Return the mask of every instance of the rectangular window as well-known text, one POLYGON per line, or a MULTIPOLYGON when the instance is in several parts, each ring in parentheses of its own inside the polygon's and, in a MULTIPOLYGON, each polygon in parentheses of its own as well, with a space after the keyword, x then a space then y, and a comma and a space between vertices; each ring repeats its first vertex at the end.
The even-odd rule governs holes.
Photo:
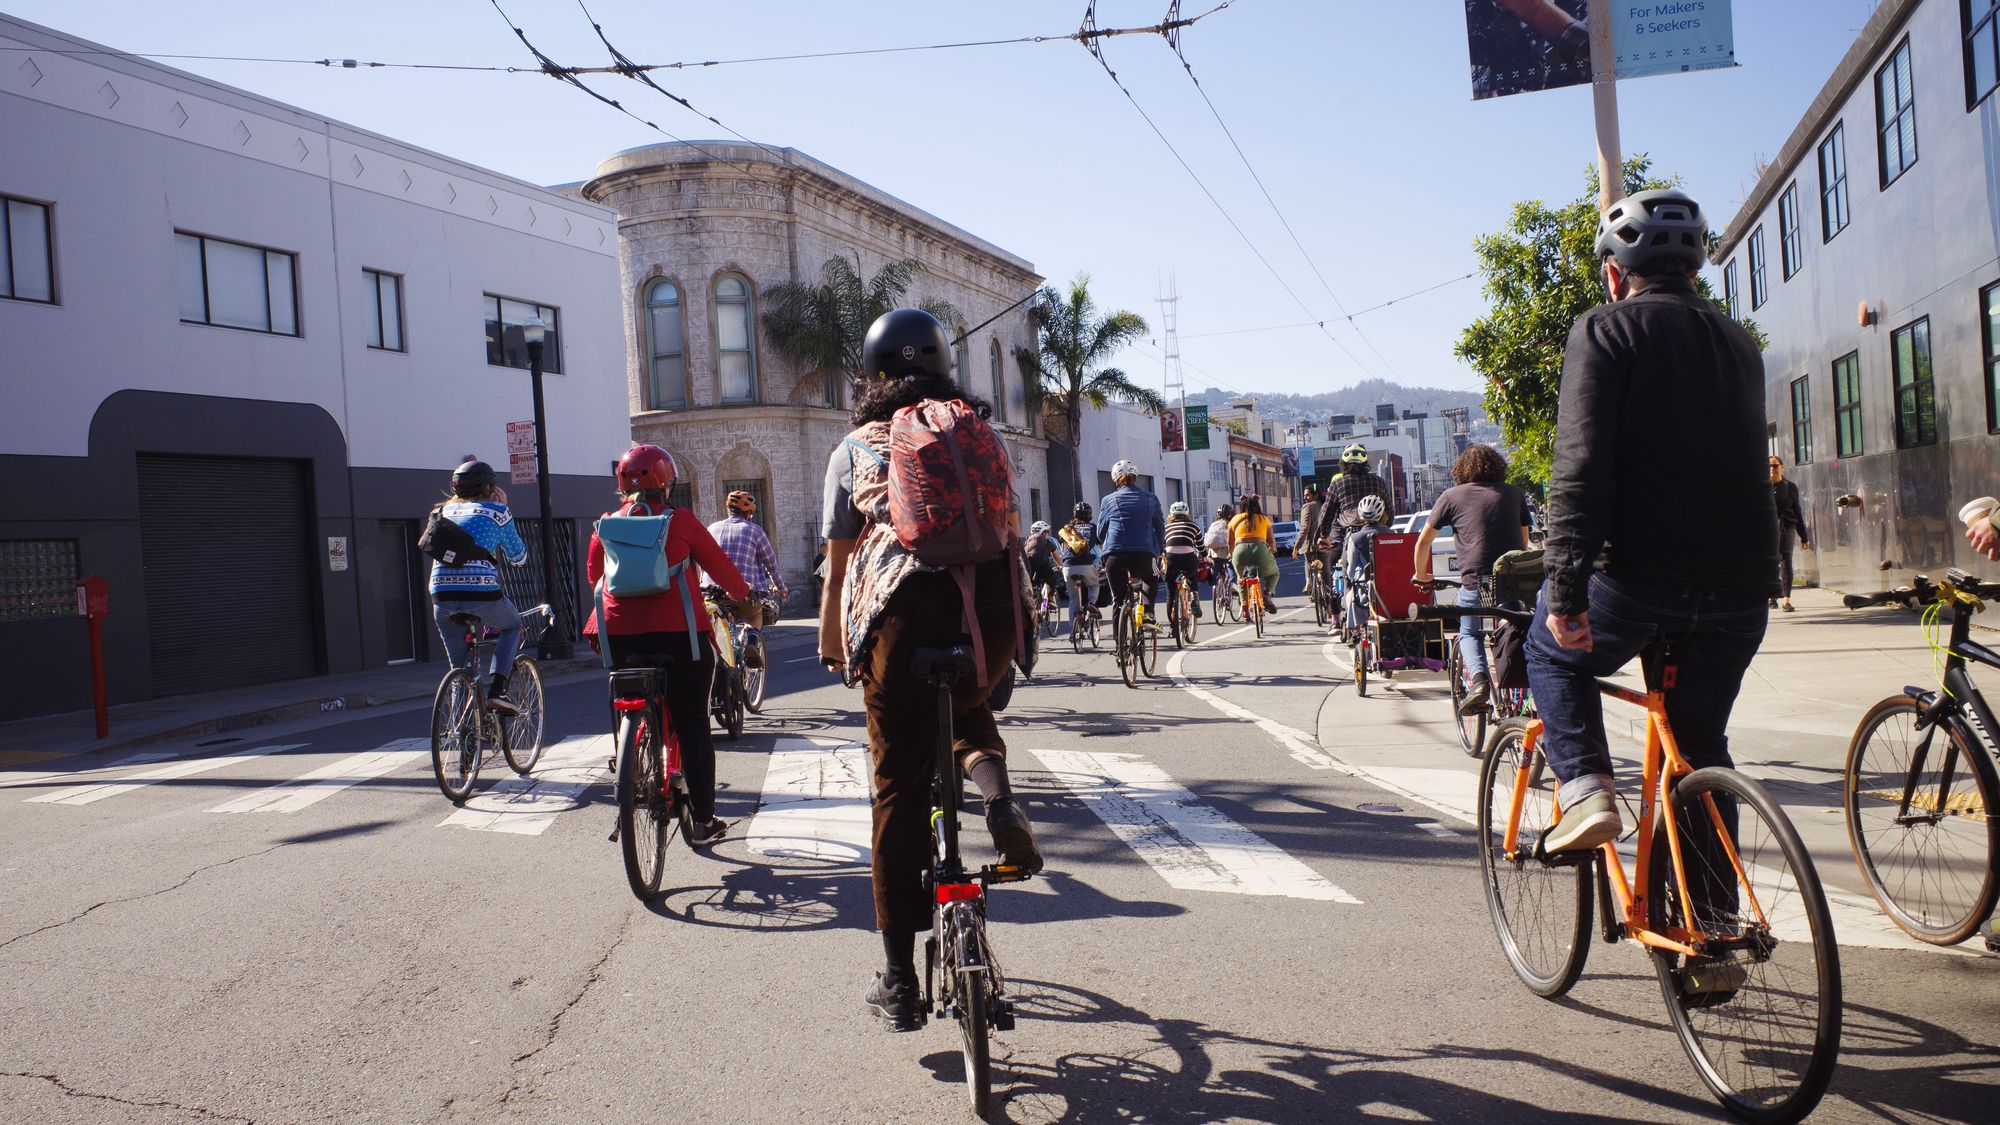
POLYGON ((1041 490, 1032 488, 1029 490, 1030 502, 1030 523, 1042 521, 1042 509, 1041 490))
POLYGON ((54 304, 52 243, 49 205, 0 195, 0 298, 54 304))
POLYGON ((1727 313, 1733 318, 1740 319, 1739 290, 1736 259, 1732 258, 1725 264, 1723 276, 1724 286, 1724 302, 1727 313))
POLYGON ((402 278, 396 274, 364 269, 363 273, 370 291, 372 317, 368 347, 388 351, 406 351, 403 332, 402 278))
POLYGON ((1109 471, 1101 470, 1097 472, 1098 495, 1100 504, 1103 497, 1108 495, 1116 489, 1109 471))
POLYGON ((1843 458, 1862 453, 1863 440, 1858 353, 1851 353, 1834 361, 1833 366, 1834 397, 1836 413, 1836 456, 1843 458))
POLYGON ((2000 281, 1981 290, 1983 360, 1987 415, 1989 431, 2000 432, 2000 281))
POLYGON ((537 316, 545 327, 543 371, 557 375, 562 372, 558 309, 486 293, 484 297, 487 359, 489 364, 526 370, 531 367, 521 326, 537 316))
POLYGON ((74 617, 76 610, 75 582, 80 575, 78 541, 73 539, 0 540, 0 622, 54 620, 74 617))
POLYGON ((1907 35, 1876 74, 1876 92, 1881 184, 1885 189, 1916 162, 1918 155, 1915 116, 1911 46, 1907 35))
POLYGON ((1813 459, 1813 453, 1809 385, 1809 378, 1803 376, 1790 383, 1790 394, 1794 452, 1794 463, 1800 465, 1809 464, 1813 459))
POLYGON ((2000 84, 2000 0, 1961 0, 1965 32, 1965 65, 1968 110, 1978 105, 2000 84))
POLYGON ((1802 239, 1799 219, 1797 182, 1793 181, 1785 190, 1780 199, 1781 261, 1783 278, 1788 281, 1798 272, 1802 263, 1802 239))
POLYGON ((1762 306, 1768 298, 1766 259, 1763 242, 1763 230, 1761 224, 1751 232, 1748 241, 1748 251, 1751 306, 1753 310, 1762 306))
POLYGON ((292 336, 300 335, 297 310, 296 255, 288 252, 177 231, 177 283, 180 317, 183 322, 292 336))
POLYGON ((1823 242, 1829 241, 1848 225, 1849 215, 1843 126, 1837 123, 1819 147, 1819 159, 1823 242))
POLYGON ((1892 332, 1892 369, 1896 396, 1897 448, 1906 448, 1932 444, 1936 442, 1935 392, 1930 345, 1928 318, 1923 318, 1892 332))

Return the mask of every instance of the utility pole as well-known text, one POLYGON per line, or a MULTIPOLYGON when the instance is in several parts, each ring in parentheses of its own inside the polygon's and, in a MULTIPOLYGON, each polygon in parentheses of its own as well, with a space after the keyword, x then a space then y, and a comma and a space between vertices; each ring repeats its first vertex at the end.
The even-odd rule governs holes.
MULTIPOLYGON (((1195 482, 1192 477, 1186 418, 1185 380, 1181 365, 1177 334, 1177 281, 1171 272, 1168 279, 1168 293, 1156 299, 1161 306, 1164 341, 1163 357, 1164 373, 1164 389, 1168 397, 1177 397, 1181 420, 1181 449, 1183 461, 1183 499, 1194 509, 1195 482)), ((1206 506, 1205 491, 1202 505, 1206 506)))
POLYGON ((1622 158, 1616 93, 1615 54, 1611 14, 1611 0, 1589 0, 1587 8, 1598 163, 1600 173, 1599 214, 1624 197, 1622 158))

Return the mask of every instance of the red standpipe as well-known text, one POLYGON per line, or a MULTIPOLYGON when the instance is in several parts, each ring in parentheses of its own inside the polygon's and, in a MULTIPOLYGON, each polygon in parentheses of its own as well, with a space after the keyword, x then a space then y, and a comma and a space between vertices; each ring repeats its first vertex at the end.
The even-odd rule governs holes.
POLYGON ((108 738, 109 730, 106 680, 103 654, 102 617, 92 616, 88 620, 93 686, 93 699, 97 739, 108 738))

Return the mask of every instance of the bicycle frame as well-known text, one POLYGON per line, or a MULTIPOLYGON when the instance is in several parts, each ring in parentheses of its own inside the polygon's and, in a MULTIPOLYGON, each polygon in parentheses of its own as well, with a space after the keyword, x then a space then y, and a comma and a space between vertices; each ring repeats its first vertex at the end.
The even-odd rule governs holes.
MULTIPOLYGON (((610 705, 621 720, 630 721, 635 717, 654 724, 659 734, 664 759, 661 774, 662 797, 672 806, 674 781, 682 775, 681 755, 677 736, 663 698, 663 669, 651 668, 641 695, 624 694, 631 686, 620 684, 618 673, 629 673, 635 669, 614 669, 612 684, 614 695, 610 705)), ((613 767, 614 788, 623 774, 624 739, 616 740, 613 767)))
MULTIPOLYGON (((1953 619, 1939 691, 1906 690, 1922 704, 1917 726, 1926 733, 1913 753, 1897 811, 1897 823, 1907 823, 1911 818, 1911 804, 1918 799, 1917 786, 1937 728, 1948 723, 1957 723, 1969 746, 1982 746, 2000 763, 2000 722, 1966 670, 1969 662, 2000 669, 2000 654, 1969 639, 1970 617, 1979 603, 1976 597, 1953 588, 1949 593, 1953 606, 1953 619), (1986 737, 1982 738, 1965 720, 1968 712, 1986 737)), ((1938 797, 1921 811, 1921 819, 1934 821, 1951 813, 1944 806, 1943 796, 1951 791, 1958 752, 1958 740, 1948 738, 1938 784, 1938 797)))

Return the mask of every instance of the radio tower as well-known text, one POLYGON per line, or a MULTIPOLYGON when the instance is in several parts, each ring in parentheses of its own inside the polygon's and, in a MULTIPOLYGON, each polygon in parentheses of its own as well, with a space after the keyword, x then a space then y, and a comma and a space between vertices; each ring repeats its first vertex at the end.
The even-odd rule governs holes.
POLYGON ((1164 342, 1163 356, 1165 397, 1177 401, 1181 417, 1181 435, 1183 462, 1183 498, 1189 501, 1192 509, 1201 510, 1206 508, 1206 480, 1202 482, 1201 500, 1195 500, 1196 483, 1191 476, 1191 456, 1188 446, 1185 387, 1177 334, 1177 316, 1178 296, 1175 275, 1169 272, 1166 293, 1156 298, 1161 307, 1164 342))

